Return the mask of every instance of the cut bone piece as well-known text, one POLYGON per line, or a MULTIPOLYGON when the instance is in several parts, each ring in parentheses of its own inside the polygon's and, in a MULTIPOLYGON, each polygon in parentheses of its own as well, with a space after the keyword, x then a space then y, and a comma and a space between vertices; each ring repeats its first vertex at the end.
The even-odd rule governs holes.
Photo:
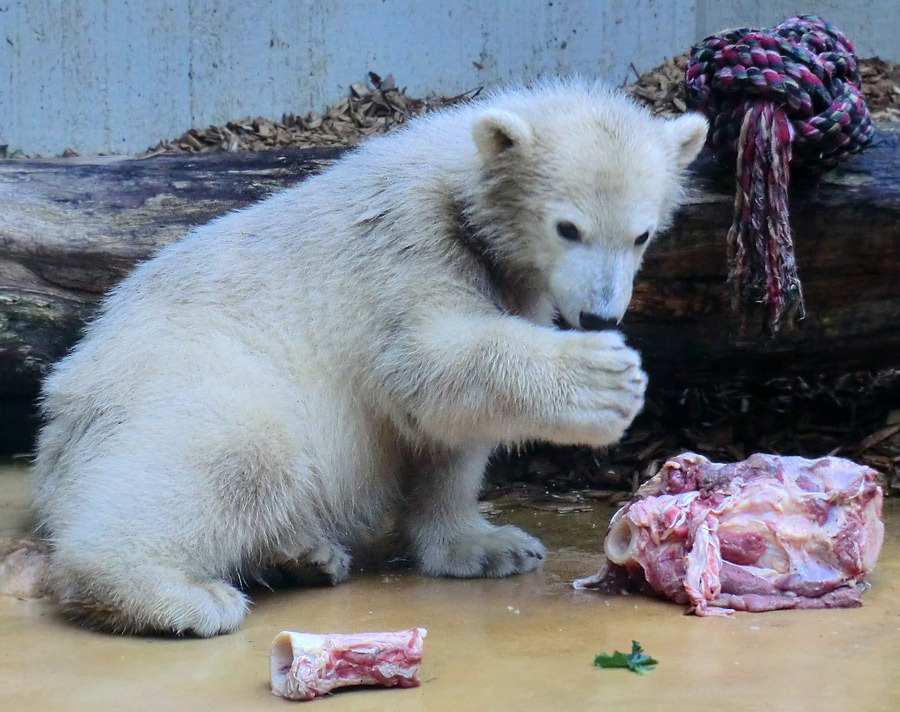
POLYGON ((287 631, 280 632, 273 641, 270 656, 272 693, 293 700, 309 700, 341 687, 361 685, 411 687, 420 686, 418 673, 421 662, 426 628, 414 628, 395 632, 379 632, 355 634, 329 634, 325 635, 287 631))
POLYGON ((612 524, 604 542, 604 551, 608 560, 615 564, 625 564, 632 561, 637 552, 640 532, 635 524, 625 517, 612 524))

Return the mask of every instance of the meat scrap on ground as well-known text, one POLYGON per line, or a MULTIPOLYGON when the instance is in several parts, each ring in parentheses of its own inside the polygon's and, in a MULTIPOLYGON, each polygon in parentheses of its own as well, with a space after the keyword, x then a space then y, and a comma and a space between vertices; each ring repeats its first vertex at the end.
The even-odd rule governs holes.
POLYGON ((833 456, 813 460, 757 453, 741 463, 718 464, 694 453, 685 453, 667 461, 658 475, 639 488, 634 499, 613 516, 603 545, 608 560, 596 575, 574 581, 575 588, 591 588, 613 593, 632 591, 654 592, 679 603, 689 604, 696 615, 724 615, 734 610, 763 611, 791 608, 829 608, 861 605, 862 580, 874 567, 883 541, 882 494, 873 469, 833 456))
POLYGON ((273 639, 270 658, 272 693, 293 700, 309 700, 326 694, 339 687, 362 685, 413 687, 420 685, 418 674, 426 631, 423 627, 400 631, 353 634, 332 634, 324 635, 283 631, 273 639))

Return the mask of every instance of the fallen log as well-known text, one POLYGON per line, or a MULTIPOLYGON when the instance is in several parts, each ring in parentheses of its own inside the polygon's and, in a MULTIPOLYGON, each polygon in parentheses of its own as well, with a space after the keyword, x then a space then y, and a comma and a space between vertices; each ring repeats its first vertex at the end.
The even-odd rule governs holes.
MULTIPOLYGON (((742 317, 731 309, 727 284, 726 237, 733 210, 733 181, 708 153, 695 162, 686 202, 670 232, 648 251, 623 328, 630 342, 641 350, 652 385, 675 386, 715 379, 755 378, 805 372, 862 370, 900 366, 900 169, 900 133, 897 125, 884 125, 869 150, 849 160, 814 187, 792 186, 791 217, 800 275, 806 296, 807 316, 794 330, 766 338, 755 325, 742 330, 742 317)), ((255 153, 171 154, 139 159, 108 158, 0 161, 0 404, 0 434, 31 416, 40 377, 75 341, 103 294, 142 260, 198 224, 261 199, 326 167, 342 149, 296 149, 255 153)))

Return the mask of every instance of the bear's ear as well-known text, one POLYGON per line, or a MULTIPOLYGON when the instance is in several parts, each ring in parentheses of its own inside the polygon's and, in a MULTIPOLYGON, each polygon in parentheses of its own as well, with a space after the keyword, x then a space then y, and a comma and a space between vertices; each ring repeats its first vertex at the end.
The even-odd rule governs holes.
POLYGON ((519 117, 509 112, 497 109, 492 109, 483 113, 476 119, 472 130, 474 139, 479 152, 485 162, 489 163, 504 152, 530 144, 532 137, 532 131, 526 122, 519 117))
POLYGON ((684 168, 696 157, 705 142, 708 130, 708 122, 703 116, 697 113, 687 113, 677 118, 668 120, 665 124, 670 143, 674 150, 677 165, 679 169, 684 168))

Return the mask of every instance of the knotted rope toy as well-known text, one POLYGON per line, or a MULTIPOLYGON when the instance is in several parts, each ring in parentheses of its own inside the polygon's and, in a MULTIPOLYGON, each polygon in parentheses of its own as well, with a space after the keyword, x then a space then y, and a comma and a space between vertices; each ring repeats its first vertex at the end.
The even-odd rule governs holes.
POLYGON ((788 214, 788 188, 791 162, 813 181, 848 155, 860 151, 872 138, 873 128, 866 104, 861 94, 857 59, 851 43, 836 26, 813 15, 794 16, 767 30, 737 29, 709 36, 692 49, 685 74, 688 104, 706 114, 712 124, 708 140, 721 159, 736 162, 735 218, 728 234, 729 272, 733 304, 763 304, 772 333, 804 316, 804 302, 795 259, 788 214))

